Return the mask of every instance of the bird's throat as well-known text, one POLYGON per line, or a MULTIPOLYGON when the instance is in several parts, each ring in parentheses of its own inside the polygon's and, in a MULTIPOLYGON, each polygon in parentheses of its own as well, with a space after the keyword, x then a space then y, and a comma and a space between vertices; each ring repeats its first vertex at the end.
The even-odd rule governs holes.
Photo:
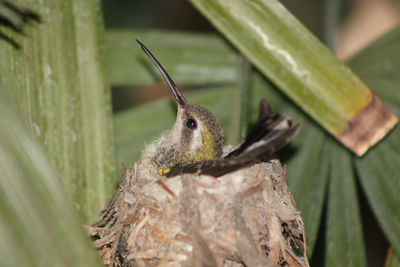
POLYGON ((210 160, 217 159, 221 157, 222 150, 216 146, 216 143, 211 133, 206 128, 202 133, 202 145, 195 151, 188 151, 181 147, 176 146, 164 147, 159 150, 155 159, 155 163, 158 168, 158 173, 162 176, 166 177, 170 177, 176 175, 180 173, 182 168, 186 166, 200 162, 206 160, 210 160))

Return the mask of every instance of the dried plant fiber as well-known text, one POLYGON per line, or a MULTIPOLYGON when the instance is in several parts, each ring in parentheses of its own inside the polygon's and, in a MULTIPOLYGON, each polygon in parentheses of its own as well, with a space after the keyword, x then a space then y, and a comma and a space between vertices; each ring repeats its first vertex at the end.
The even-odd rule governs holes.
POLYGON ((185 174, 167 179, 160 177, 150 159, 143 159, 130 168, 124 170, 124 176, 118 190, 103 211, 97 223, 88 228, 88 232, 95 237, 95 244, 98 248, 104 263, 111 266, 308 266, 304 227, 302 219, 288 190, 284 172, 278 160, 272 160, 266 163, 260 163, 217 178, 205 175, 185 174))

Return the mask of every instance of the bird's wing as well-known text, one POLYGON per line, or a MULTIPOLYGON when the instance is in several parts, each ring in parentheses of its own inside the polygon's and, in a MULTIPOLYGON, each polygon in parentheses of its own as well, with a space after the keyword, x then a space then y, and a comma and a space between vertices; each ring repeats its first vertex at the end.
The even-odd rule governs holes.
POLYGON ((209 175, 216 177, 218 177, 228 173, 250 165, 255 162, 253 161, 255 160, 236 158, 227 159, 223 159, 215 160, 206 160, 193 164, 186 166, 181 169, 181 173, 195 173, 209 175))
POLYGON ((210 175, 217 177, 250 165, 256 162, 263 160, 268 156, 282 148, 291 139, 298 129, 299 125, 292 126, 292 122, 288 119, 278 114, 272 114, 269 106, 265 100, 263 99, 260 104, 259 118, 257 124, 244 141, 239 148, 233 151, 224 158, 217 160, 206 160, 183 167, 181 171, 183 173, 196 173, 210 175))
POLYGON ((242 157, 244 156, 261 160, 265 155, 276 152, 284 146, 296 132, 299 125, 292 126, 292 121, 278 114, 272 114, 269 106, 263 98, 260 103, 260 108, 258 122, 246 138, 239 148, 227 155, 226 158, 242 157))

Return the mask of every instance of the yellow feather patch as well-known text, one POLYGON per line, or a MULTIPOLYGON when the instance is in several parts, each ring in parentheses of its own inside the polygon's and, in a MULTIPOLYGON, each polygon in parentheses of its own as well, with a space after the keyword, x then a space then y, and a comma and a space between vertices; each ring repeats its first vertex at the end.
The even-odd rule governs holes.
POLYGON ((204 160, 212 159, 216 159, 218 157, 218 153, 215 149, 215 141, 212 135, 209 130, 206 128, 205 129, 202 133, 202 145, 195 153, 185 154, 183 158, 182 157, 181 162, 185 165, 198 162, 204 160))
POLYGON ((166 177, 167 174, 171 172, 171 168, 167 167, 166 168, 162 168, 158 170, 159 175, 166 177))
MULTIPOLYGON (((214 137, 210 132, 205 126, 205 130, 202 133, 202 146, 194 153, 185 153, 180 156, 176 163, 177 166, 183 166, 199 162, 203 160, 209 160, 218 158, 218 153, 215 148, 216 143, 214 137)), ((170 167, 160 168, 158 171, 159 175, 166 177, 171 173, 173 166, 168 166, 170 167)))

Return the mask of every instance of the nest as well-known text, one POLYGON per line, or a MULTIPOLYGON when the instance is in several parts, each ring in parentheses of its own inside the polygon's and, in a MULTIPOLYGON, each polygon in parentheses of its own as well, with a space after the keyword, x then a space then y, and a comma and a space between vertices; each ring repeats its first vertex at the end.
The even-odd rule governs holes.
POLYGON ((159 177, 151 163, 143 160, 128 169, 124 168, 124 176, 118 190, 103 210, 97 223, 88 228, 89 234, 94 237, 94 244, 98 248, 104 264, 112 266, 308 266, 304 227, 302 219, 287 188, 285 175, 279 160, 272 160, 267 163, 260 163, 217 178, 204 175, 186 174, 167 179, 159 177))

